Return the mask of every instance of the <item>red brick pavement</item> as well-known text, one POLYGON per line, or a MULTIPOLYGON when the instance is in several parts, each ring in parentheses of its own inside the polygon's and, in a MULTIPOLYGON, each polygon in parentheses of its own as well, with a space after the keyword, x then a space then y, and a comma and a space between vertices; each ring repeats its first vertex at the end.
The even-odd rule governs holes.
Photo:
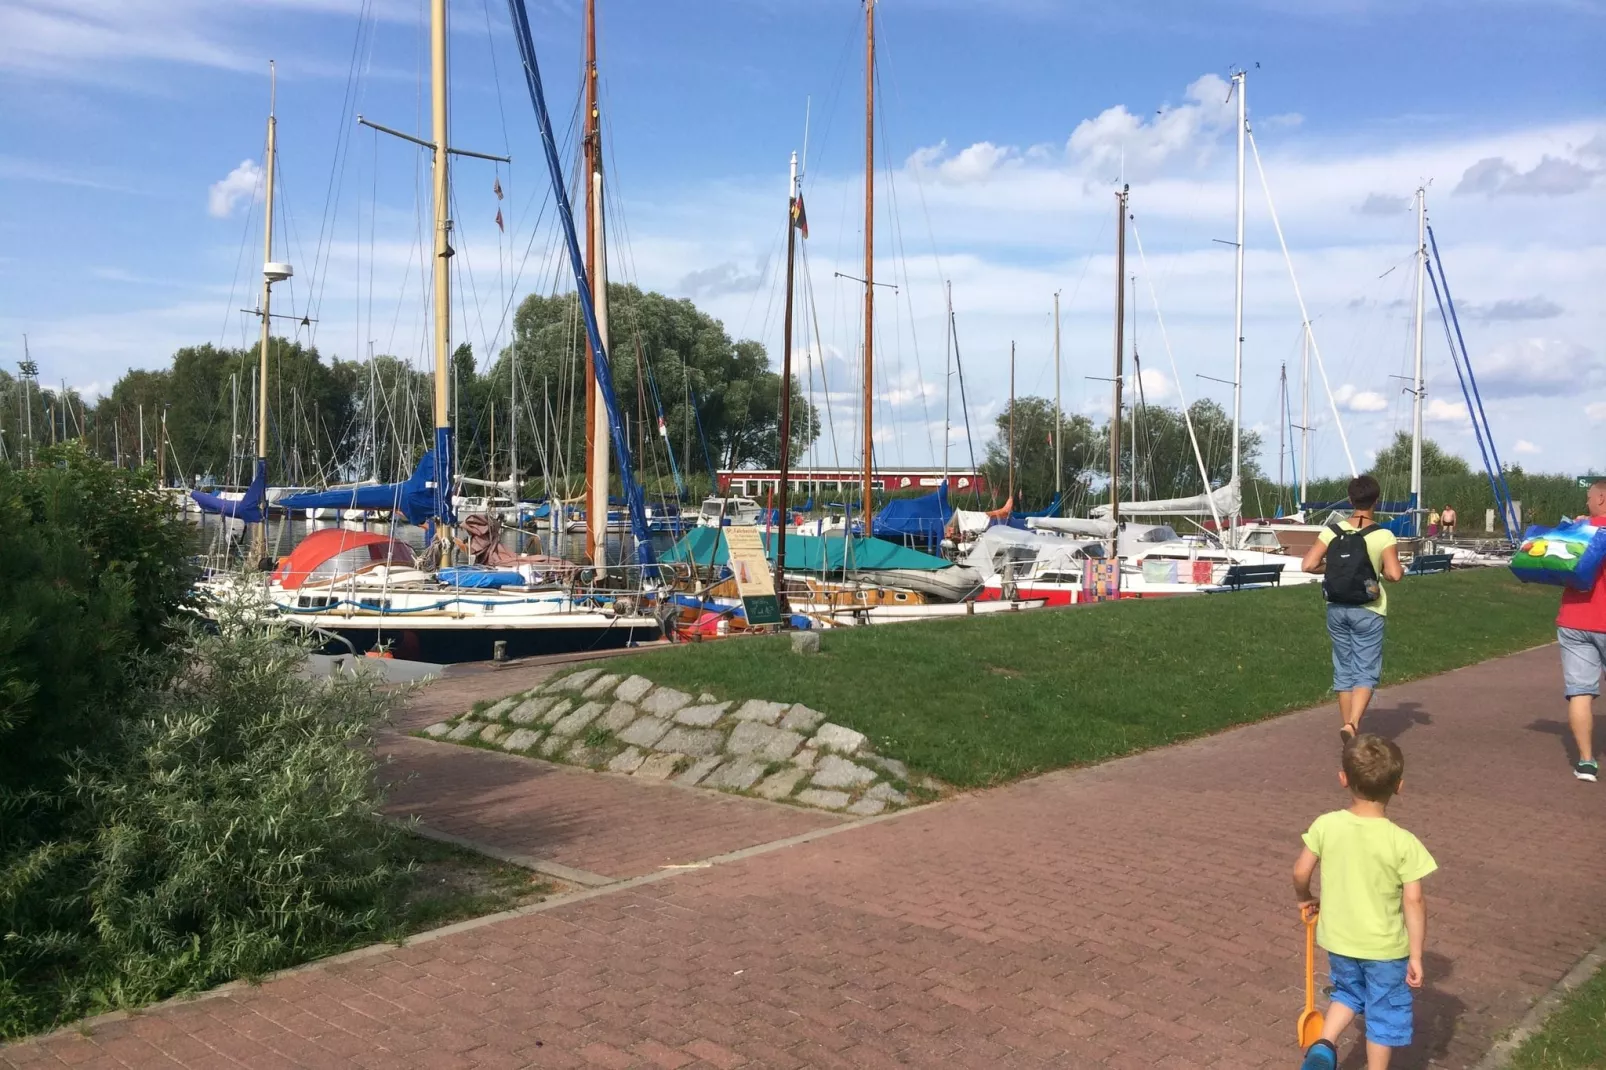
MULTIPOLYGON (((0 1065, 123 1067, 709 1067, 1060 1066, 1244 1068, 1293 1064, 1302 939, 1287 876, 1300 832, 1314 815, 1344 802, 1335 782, 1334 718, 1330 710, 1301 714, 1089 770, 1059 773, 793 846, 467 928, 198 1000, 0 1050, 0 1065)), ((1428 986, 1419 998, 1418 1041, 1395 1066, 1467 1067, 1606 932, 1599 891, 1606 875, 1606 788, 1575 783, 1567 773, 1553 648, 1382 692, 1368 727, 1400 738, 1409 766, 1395 818, 1421 835, 1444 868, 1429 880, 1428 986)))

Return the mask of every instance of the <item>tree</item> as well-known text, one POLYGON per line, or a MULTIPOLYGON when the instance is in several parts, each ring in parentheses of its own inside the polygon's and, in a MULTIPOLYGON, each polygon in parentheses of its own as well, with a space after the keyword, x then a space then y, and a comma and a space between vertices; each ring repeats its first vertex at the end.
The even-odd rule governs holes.
MULTIPOLYGON (((1412 466, 1412 436, 1404 431, 1397 431, 1392 443, 1377 454, 1371 469, 1379 479, 1397 483, 1401 478, 1408 481, 1412 466)), ((1472 472, 1466 459, 1444 449, 1432 440, 1424 438, 1422 442, 1422 467, 1424 477, 1466 476, 1472 472)))
MULTIPOLYGON (((996 499, 1002 501, 1009 486, 1010 435, 1013 413, 1015 508, 1046 507, 1053 498, 1055 487, 1055 408, 1051 401, 1038 397, 1020 397, 995 418, 995 438, 988 444, 982 471, 996 499)), ((1060 480, 1069 501, 1083 501, 1092 476, 1100 470, 1101 435, 1085 415, 1062 415, 1059 421, 1064 466, 1060 480)))

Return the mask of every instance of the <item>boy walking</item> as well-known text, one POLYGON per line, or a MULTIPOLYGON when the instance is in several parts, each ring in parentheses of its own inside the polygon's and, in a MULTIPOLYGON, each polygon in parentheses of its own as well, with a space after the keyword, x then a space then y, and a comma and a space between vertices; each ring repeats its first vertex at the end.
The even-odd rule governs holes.
POLYGON ((1350 481, 1348 495, 1353 512, 1349 518, 1328 524, 1304 558, 1300 568, 1310 574, 1326 569, 1323 588, 1327 603, 1327 625, 1332 641, 1333 689, 1338 695, 1341 717, 1340 739, 1346 744, 1355 737, 1381 673, 1388 594, 1379 581, 1399 582, 1404 574, 1393 533, 1375 523, 1374 510, 1382 491, 1375 477, 1363 474, 1350 481))
MULTIPOLYGON (((1568 588, 1563 589, 1557 625, 1570 727, 1579 752, 1573 773, 1580 781, 1593 782, 1598 780, 1599 768, 1593 752, 1593 700, 1599 693, 1602 674, 1606 666, 1606 568, 1589 591, 1583 592, 1568 588)), ((1606 480, 1597 480, 1589 488, 1587 499, 1591 523, 1606 527, 1606 480)))
POLYGON ((1438 866, 1417 838, 1386 818, 1387 803, 1400 790, 1405 765, 1396 743, 1368 733, 1358 737, 1345 748, 1339 782, 1351 792, 1351 806, 1319 816, 1303 836, 1304 847, 1293 870, 1295 892, 1302 908, 1318 910, 1317 942, 1328 952, 1333 995, 1326 1013, 1322 1038, 1307 1049, 1301 1070, 1336 1070, 1336 1041, 1357 1015, 1364 1016, 1368 1070, 1387 1070, 1393 1048, 1408 1046, 1413 1038, 1413 990, 1422 986, 1426 915, 1420 881, 1438 866), (1321 900, 1311 894, 1311 878, 1319 862, 1322 875, 1321 900))

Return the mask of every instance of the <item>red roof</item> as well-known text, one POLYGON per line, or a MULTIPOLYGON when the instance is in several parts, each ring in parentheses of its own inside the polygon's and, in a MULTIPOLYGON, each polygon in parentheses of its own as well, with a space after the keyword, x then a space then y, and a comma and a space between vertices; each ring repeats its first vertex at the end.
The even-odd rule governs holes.
POLYGON ((286 589, 295 589, 312 579, 324 579, 352 572, 369 564, 380 562, 411 566, 414 562, 412 549, 404 543, 380 533, 332 528, 315 531, 306 536, 279 564, 272 577, 286 589))

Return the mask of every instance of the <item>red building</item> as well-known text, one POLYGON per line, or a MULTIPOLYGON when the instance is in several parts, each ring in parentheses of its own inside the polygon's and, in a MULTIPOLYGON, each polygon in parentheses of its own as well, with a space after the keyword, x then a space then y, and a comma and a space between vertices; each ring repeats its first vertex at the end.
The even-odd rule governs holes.
MULTIPOLYGON (((795 468, 790 471, 791 495, 808 494, 814 491, 855 501, 861 494, 861 471, 857 469, 795 468)), ((935 491, 944 481, 944 470, 938 467, 882 468, 872 474, 872 489, 885 493, 905 491, 935 491)), ((778 490, 780 477, 779 469, 739 469, 718 471, 717 482, 720 493, 762 499, 765 495, 778 490)), ((986 493, 986 480, 980 473, 971 470, 949 469, 946 477, 950 495, 986 493)))

